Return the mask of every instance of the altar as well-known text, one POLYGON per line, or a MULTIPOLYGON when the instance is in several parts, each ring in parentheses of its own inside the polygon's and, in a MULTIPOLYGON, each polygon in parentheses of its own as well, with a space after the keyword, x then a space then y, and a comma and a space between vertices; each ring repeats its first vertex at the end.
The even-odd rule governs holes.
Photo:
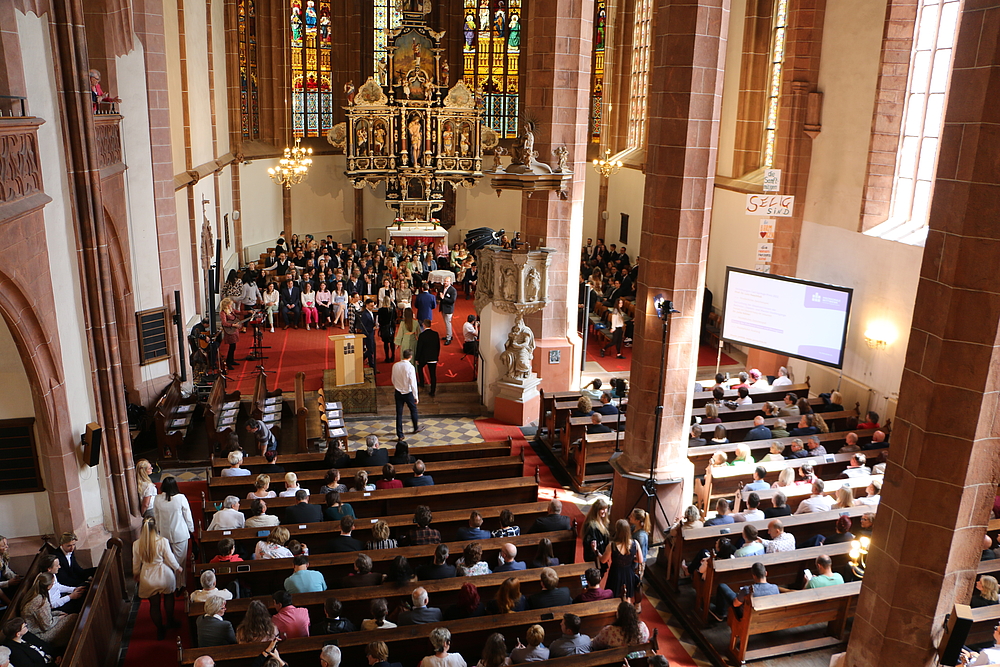
POLYGON ((405 223, 399 226, 393 224, 386 228, 388 239, 391 240, 401 241, 407 245, 414 245, 419 242, 426 244, 434 244, 443 238, 447 240, 448 232, 443 227, 427 223, 405 223))

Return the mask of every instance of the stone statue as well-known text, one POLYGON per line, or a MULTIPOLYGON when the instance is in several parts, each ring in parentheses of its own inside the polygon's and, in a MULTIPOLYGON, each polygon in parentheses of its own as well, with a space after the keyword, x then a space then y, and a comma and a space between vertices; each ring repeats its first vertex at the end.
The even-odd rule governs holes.
POLYGON ((561 173, 569 172, 568 165, 568 149, 564 146, 560 146, 553 150, 553 152, 557 157, 558 162, 557 165, 557 171, 561 173))
POLYGON ((534 148, 534 136, 531 124, 526 122, 523 129, 524 133, 513 141, 511 149, 511 165, 530 165, 536 156, 534 148))
POLYGON ((531 364, 535 347, 534 335, 530 329, 526 327, 521 316, 519 314, 508 336, 504 351, 500 354, 500 363, 504 371, 503 378, 517 381, 528 379, 532 373, 531 364))
POLYGON ((530 267, 527 272, 525 283, 525 301, 530 303, 538 300, 540 289, 541 276, 538 270, 534 267, 530 267))
POLYGON ((503 269, 503 276, 501 288, 501 293, 504 300, 510 302, 515 302, 517 299, 517 273, 513 266, 505 266, 503 269))

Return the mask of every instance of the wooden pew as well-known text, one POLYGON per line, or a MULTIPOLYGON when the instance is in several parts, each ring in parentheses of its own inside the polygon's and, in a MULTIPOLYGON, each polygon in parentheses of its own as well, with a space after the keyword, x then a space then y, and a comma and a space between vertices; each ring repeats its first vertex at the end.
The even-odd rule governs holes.
POLYGON ((88 589, 77 623, 63 656, 61 667, 92 667, 117 662, 121 646, 121 638, 125 628, 128 608, 131 603, 131 595, 126 584, 123 556, 123 544, 118 538, 111 538, 100 560, 92 582, 88 589))
POLYGON ((815 475, 821 479, 835 479, 848 465, 854 453, 841 453, 822 456, 753 464, 742 464, 731 466, 712 466, 707 469, 703 478, 695 478, 695 494, 704 513, 713 509, 715 500, 722 497, 731 497, 741 488, 741 484, 750 482, 756 467, 763 467, 767 472, 765 479, 769 484, 776 482, 781 471, 789 467, 800 468, 805 463, 813 463, 815 475))
MULTIPOLYGON (((413 589, 419 587, 426 588, 432 606, 444 609, 457 601, 459 591, 469 579, 464 577, 454 577, 446 579, 422 581, 399 585, 394 582, 388 582, 377 586, 331 589, 323 592, 293 594, 294 606, 309 608, 311 616, 317 621, 323 618, 323 606, 326 598, 335 597, 342 605, 342 616, 352 620, 358 627, 363 619, 370 616, 370 604, 373 599, 386 598, 392 611, 403 600, 408 600, 413 589)), ((541 590, 540 568, 530 568, 516 572, 504 572, 478 576, 474 580, 483 603, 494 598, 501 584, 511 576, 518 578, 522 594, 528 596, 541 590)), ((574 598, 583 591, 581 578, 588 568, 593 567, 592 563, 575 564, 559 565, 554 568, 560 578, 559 586, 568 588, 574 598)), ((271 597, 256 596, 252 598, 233 599, 227 603, 226 618, 236 626, 242 619, 252 599, 261 599, 271 610, 276 607, 271 597)), ((197 633, 193 622, 204 613, 204 603, 187 603, 187 610, 194 637, 197 633)), ((451 555, 450 561, 460 557, 460 553, 451 555)), ((327 582, 332 586, 336 582, 327 582)))
MULTIPOLYGON (((493 504, 505 505, 537 501, 538 481, 529 477, 437 485, 424 487, 412 487, 365 492, 352 492, 341 494, 341 500, 352 505, 357 517, 365 518, 410 512, 419 504, 428 505, 433 511, 466 508, 470 509, 493 504)), ((296 503, 294 498, 275 498, 268 501, 268 513, 283 517, 283 508, 296 503)), ((310 497, 309 502, 318 505, 325 505, 325 499, 317 494, 310 497)), ((250 510, 251 501, 243 499, 239 509, 250 510)), ((209 508, 205 506, 206 522, 210 522, 209 508)))
MULTIPOLYGON (((675 531, 670 540, 662 547, 658 558, 666 558, 665 566, 669 583, 676 589, 677 583, 681 575, 681 561, 691 562, 701 550, 713 548, 719 537, 738 534, 744 524, 728 524, 725 525, 675 531)), ((795 536, 797 543, 819 534, 833 534, 836 522, 842 513, 846 513, 852 520, 868 512, 877 512, 877 507, 856 506, 846 510, 837 510, 786 517, 781 518, 784 529, 795 536)), ((766 532, 769 520, 749 522, 762 533, 766 532)))
POLYGON ((166 459, 176 459, 179 448, 183 443, 188 434, 191 421, 193 417, 197 402, 195 398, 184 399, 181 395, 179 378, 175 375, 154 406, 157 444, 160 457, 166 459))
POLYGON ((240 394, 239 390, 226 394, 226 378, 220 374, 210 391, 205 409, 205 427, 211 452, 219 451, 229 433, 235 433, 240 404, 240 394))
POLYGON ((315 409, 310 410, 306 402, 304 386, 305 372, 298 372, 295 377, 295 385, 293 409, 297 427, 296 450, 300 454, 309 452, 309 442, 325 438, 320 419, 322 413, 318 403, 315 409))
MULTIPOLYGON (((457 460, 486 457, 510 456, 512 448, 512 440, 509 436, 506 440, 485 442, 413 447, 410 451, 411 455, 428 463, 434 461, 457 460)), ((280 455, 280 465, 288 471, 295 471, 326 469, 325 454, 317 451, 303 454, 280 455)), ((256 466, 263 466, 266 462, 263 456, 244 456, 243 467, 252 469, 256 466)), ((228 467, 228 462, 225 458, 212 455, 210 459, 213 470, 228 467)))
POLYGON ((816 557, 824 554, 830 556, 833 561, 833 570, 843 572, 849 564, 850 542, 805 548, 759 556, 735 558, 717 561, 713 557, 709 558, 704 576, 696 572, 691 579, 696 592, 695 613, 697 621, 703 626, 708 622, 709 606, 719 585, 726 584, 736 593, 739 588, 753 583, 751 568, 754 563, 759 562, 765 565, 767 572, 767 581, 785 588, 801 589, 805 583, 802 576, 804 568, 813 568, 816 557))
MULTIPOLYGON (((823 417, 832 432, 846 430, 847 419, 851 417, 857 417, 859 412, 855 409, 837 412, 824 413, 823 417)), ((732 442, 742 441, 754 426, 752 418, 746 421, 727 422, 722 424, 726 429, 728 439, 732 442)), ((710 440, 714 428, 718 424, 702 424, 703 436, 710 440)), ((764 426, 772 427, 777 418, 765 417, 764 426)), ((792 417, 792 422, 788 425, 790 430, 795 428, 798 420, 792 417)))
POLYGON ((625 438, 623 433, 585 434, 580 441, 573 446, 571 457, 571 464, 567 467, 570 473, 571 482, 576 492, 591 491, 604 485, 613 477, 608 464, 608 460, 615 451, 617 442, 620 446, 625 438))
MULTIPOLYGON (((436 484, 444 484, 522 476, 524 463, 522 454, 514 456, 425 463, 427 474, 432 475, 436 484)), ((235 495, 244 499, 254 488, 255 476, 238 477, 220 477, 212 476, 209 480, 209 498, 215 500, 221 500, 228 495, 235 495)), ((322 485, 327 471, 323 470, 297 472, 299 485, 315 494, 322 485)), ((341 469, 342 481, 347 483, 361 470, 368 471, 370 483, 374 483, 382 479, 382 466, 369 466, 365 467, 341 469)), ((396 478, 402 480, 405 485, 413 476, 412 465, 402 464, 396 467, 396 478)))
MULTIPOLYGON (((781 443, 785 445, 787 452, 793 440, 799 439, 804 442, 808 437, 789 437, 751 441, 733 442, 722 444, 711 444, 688 448, 688 458, 693 464, 696 474, 701 474, 710 463, 712 455, 717 451, 722 451, 731 456, 740 444, 745 444, 750 447, 754 459, 758 461, 768 454, 772 443, 781 443)), ((816 435, 828 453, 837 453, 846 443, 846 435, 853 431, 832 431, 828 433, 821 433, 816 435)), ((876 429, 854 430, 859 439, 859 445, 869 444, 876 429)), ((710 427, 715 425, 705 425, 710 427)))
POLYGON ((261 372, 257 377, 251 403, 251 416, 255 419, 263 421, 273 432, 281 430, 281 415, 283 403, 283 392, 279 389, 268 391, 267 386, 267 376, 261 372))
MULTIPOLYGON (((731 408, 725 405, 718 406, 718 415, 724 424, 727 422, 751 420, 758 415, 764 415, 763 408, 766 401, 759 400, 755 394, 753 398, 755 402, 731 408)), ((701 417, 706 416, 705 407, 693 409, 692 416, 701 417)), ((810 405, 821 405, 824 401, 818 397, 809 399, 810 405)), ((787 417, 786 420, 797 420, 797 417, 787 417)))
MULTIPOLYGON (((587 433, 587 428, 592 422, 590 417, 575 417, 569 416, 567 425, 560 433, 561 451, 564 461, 568 460, 568 454, 573 444, 579 441, 587 433)), ((613 430, 625 431, 626 414, 620 413, 613 415, 602 415, 601 423, 613 430)))
MULTIPOLYGON (((222 587, 238 577, 249 582, 253 588, 271 592, 283 587, 283 582, 292 572, 292 558, 226 563, 194 564, 194 575, 197 580, 205 569, 214 569, 222 587)), ((503 538, 494 538, 478 541, 483 549, 483 559, 493 563, 503 544, 512 543, 518 548, 518 560, 529 562, 536 556, 539 541, 544 537, 551 540, 555 557, 562 563, 574 563, 576 548, 576 533, 571 530, 503 538)), ((423 564, 432 562, 436 546, 434 544, 365 551, 372 559, 374 572, 388 573, 393 560, 399 555, 406 556, 414 570, 423 564)), ((322 572, 330 585, 352 572, 354 562, 360 552, 320 553, 313 551, 310 555, 310 569, 322 572)), ((460 554, 469 541, 446 542, 452 554, 460 554)))
MULTIPOLYGON (((506 508, 514 513, 518 525, 526 532, 536 519, 547 514, 548 501, 503 506, 499 505, 479 509, 484 521, 483 530, 499 529, 499 513, 506 508)), ((225 537, 231 537, 248 552, 253 552, 256 542, 262 539, 259 533, 270 530, 250 528, 216 531, 203 531, 199 525, 197 529, 197 540, 201 542, 205 563, 217 554, 217 542, 225 537)), ((304 524, 287 524, 283 526, 289 531, 291 538, 308 543, 324 544, 341 531, 339 522, 324 521, 320 523, 304 524)), ((440 531, 445 541, 455 541, 458 527, 467 526, 471 510, 453 510, 434 513, 433 527, 440 531)), ((377 520, 385 520, 394 533, 413 527, 413 512, 405 514, 366 519, 356 523, 352 534, 362 541, 369 541, 371 528, 377 520)))
POLYGON ((55 553, 57 547, 45 541, 39 549, 26 571, 21 573, 23 578, 16 591, 12 596, 8 595, 12 603, 5 609, 0 617, 0 627, 7 621, 17 616, 18 612, 31 594, 32 585, 40 571, 41 560, 44 556, 55 553))
MULTIPOLYGON (((760 500, 760 509, 766 509, 773 506, 773 496, 780 490, 786 497, 787 505, 794 514, 800 502, 812 494, 811 485, 798 484, 793 486, 776 489, 769 489, 756 492, 760 500)), ((842 479, 825 480, 824 485, 824 495, 835 497, 838 490, 843 486, 849 486, 853 491, 856 498, 866 495, 866 489, 873 479, 882 480, 883 475, 866 475, 842 479)), ((739 512, 750 493, 744 487, 735 496, 734 511, 739 512)))
POLYGON ((556 433, 559 426, 556 421, 556 410, 555 405, 556 401, 562 401, 571 400, 575 402, 582 394, 578 391, 570 391, 548 392, 542 389, 539 391, 541 399, 540 403, 539 428, 536 438, 541 440, 551 447, 556 445, 556 433), (543 439, 542 435, 543 426, 546 434, 543 439))
POLYGON ((739 666, 750 660, 803 651, 814 650, 838 644, 842 641, 846 624, 854 612, 861 585, 859 581, 844 584, 756 598, 749 597, 740 620, 735 613, 729 613, 728 622, 731 632, 729 651, 731 657, 739 666), (776 645, 771 644, 765 648, 748 650, 748 639, 756 634, 797 628, 827 622, 827 637, 776 645))
MULTIPOLYGON (((529 626, 541 623, 548 637, 559 636, 562 617, 566 612, 580 615, 582 623, 581 633, 594 635, 604 626, 613 621, 619 600, 613 599, 582 605, 572 605, 498 615, 449 621, 447 626, 452 635, 451 652, 462 654, 470 664, 474 664, 488 636, 495 632, 501 632, 507 637, 523 636, 529 626)), ((393 661, 403 661, 404 667, 415 667, 424 656, 432 653, 427 638, 438 623, 392 628, 286 640, 280 643, 281 657, 292 667, 315 666, 319 652, 327 642, 335 642, 342 651, 342 665, 364 665, 364 649, 370 641, 382 641, 388 645, 390 657, 393 661)), ((180 665, 190 665, 201 655, 212 655, 217 667, 243 667, 262 651, 259 644, 217 646, 205 649, 184 649, 179 652, 180 665)))
MULTIPOLYGON (((800 397, 807 397, 810 389, 809 379, 807 376, 806 383, 790 385, 763 392, 751 392, 750 396, 757 402, 774 402, 783 405, 783 399, 786 394, 793 393, 800 397)), ((712 390, 694 393, 692 406, 696 408, 702 408, 708 403, 714 400, 712 390)), ((726 389, 723 400, 735 400, 739 394, 736 390, 726 389)), ((710 386, 714 380, 707 385, 703 382, 703 386, 710 386)))

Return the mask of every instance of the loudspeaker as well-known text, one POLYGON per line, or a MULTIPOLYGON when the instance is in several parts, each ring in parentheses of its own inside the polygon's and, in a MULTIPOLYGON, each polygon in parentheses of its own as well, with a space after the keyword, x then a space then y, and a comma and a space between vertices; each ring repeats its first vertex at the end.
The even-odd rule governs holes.
POLYGON ((84 453, 84 459, 88 466, 93 467, 99 465, 101 448, 103 437, 103 429, 96 423, 92 422, 86 425, 86 431, 83 437, 84 453))
POLYGON ((952 612, 946 622, 946 628, 944 640, 939 648, 940 665, 957 665, 960 661, 960 653, 965 643, 972 625, 972 620, 971 608, 967 605, 955 604, 952 612))

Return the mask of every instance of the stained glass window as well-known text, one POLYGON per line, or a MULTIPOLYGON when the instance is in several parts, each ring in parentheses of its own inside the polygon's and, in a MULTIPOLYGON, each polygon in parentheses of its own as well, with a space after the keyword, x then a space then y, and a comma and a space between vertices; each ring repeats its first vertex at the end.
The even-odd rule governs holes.
POLYGON ((649 79, 652 0, 636 0, 634 14, 635 20, 631 63, 627 141, 629 148, 637 148, 643 145, 645 138, 649 79))
POLYGON ((520 46, 522 40, 522 13, 524 0, 464 0, 464 15, 461 33, 463 37, 463 69, 465 82, 482 98, 484 106, 483 121, 503 138, 517 137, 520 85, 519 68, 520 46))
POLYGON ((290 0, 289 23, 292 64, 292 102, 293 136, 298 137, 320 137, 333 127, 332 46, 332 30, 330 0, 290 0))
POLYGON ((373 42, 373 62, 376 81, 383 85, 387 85, 388 41, 388 30, 399 27, 402 21, 402 15, 397 6, 396 0, 373 0, 373 23, 374 27, 373 42))
POLYGON ((779 107, 780 87, 785 45, 787 22, 788 0, 778 0, 775 15, 770 63, 770 78, 767 93, 767 108, 765 124, 765 139, 763 167, 772 168, 774 163, 779 107))
POLYGON ((603 118, 603 101, 606 39, 607 23, 607 0, 595 0, 595 23, 592 86, 591 123, 591 142, 599 144, 600 140, 603 118))
POLYGON ((240 107, 242 136, 246 139, 257 139, 260 135, 259 123, 260 122, 258 88, 257 31, 255 0, 238 0, 237 7, 239 76, 240 80, 240 107))

